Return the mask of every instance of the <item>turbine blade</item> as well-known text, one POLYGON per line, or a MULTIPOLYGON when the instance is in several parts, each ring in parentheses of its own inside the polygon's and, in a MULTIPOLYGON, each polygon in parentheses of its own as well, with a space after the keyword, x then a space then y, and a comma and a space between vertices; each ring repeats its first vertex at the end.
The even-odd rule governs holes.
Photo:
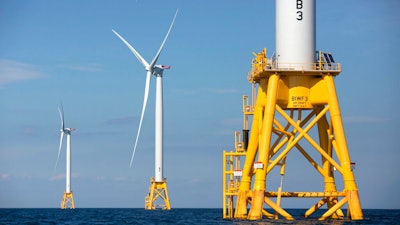
POLYGON ((114 30, 112 28, 112 30, 125 44, 137 58, 143 65, 146 69, 147 69, 149 65, 145 59, 128 43, 125 39, 114 30))
POLYGON ((61 121, 61 129, 63 132, 65 128, 64 125, 64 119, 63 106, 61 101, 61 110, 59 107, 58 109, 61 121))
POLYGON ((162 50, 167 39, 172 28, 176 17, 178 12, 178 9, 175 14, 171 24, 167 33, 158 51, 154 58, 150 64, 150 68, 153 68, 157 61, 162 50))
POLYGON ((58 154, 54 170, 55 171, 57 167, 60 155, 62 145, 64 132, 62 130, 61 132, 60 141, 58 154))
POLYGON ((131 168, 133 160, 136 150, 141 129, 142 124, 145 111, 147 103, 149 91, 150 81, 151 75, 151 71, 148 71, 147 73, 145 87, 144 97, 142 111, 140 120, 137 134, 133 151, 131 158, 130 164, 130 168, 131 168))

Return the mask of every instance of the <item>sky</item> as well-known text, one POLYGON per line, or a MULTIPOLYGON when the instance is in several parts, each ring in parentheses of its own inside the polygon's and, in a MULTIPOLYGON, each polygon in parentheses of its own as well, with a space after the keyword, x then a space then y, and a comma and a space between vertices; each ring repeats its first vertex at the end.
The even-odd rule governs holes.
MULTIPOLYGON (((158 49, 178 8, 179 12, 172 30, 158 62, 172 67, 164 72, 164 170, 172 208, 222 208, 222 150, 234 150, 234 132, 242 129, 241 95, 251 95, 251 86, 246 79, 251 67, 252 53, 267 48, 267 56, 271 56, 275 49, 275 1, 250 0, 190 1, 179 0, 163 1, 94 1, 2 0, 0 7, 0 208, 58 208, 65 188, 65 146, 58 165, 55 169, 61 125, 58 110, 62 99, 66 127, 77 128, 72 134, 72 186, 76 208, 93 207, 142 208, 154 171, 154 101, 155 83, 153 78, 141 135, 132 168, 129 164, 142 106, 145 78, 145 70, 130 51, 110 30, 115 29, 147 60, 151 61, 158 49)), ((400 187, 400 150, 397 140, 400 129, 400 99, 398 66, 400 62, 400 2, 396 0, 372 1, 317 1, 316 48, 330 53, 342 66, 342 71, 335 81, 351 160, 358 164, 354 173, 359 190, 362 207, 400 209, 400 187)), ((284 183, 284 190, 306 191, 304 185, 308 179, 284 183)), ((287 202, 288 207, 302 208, 311 206, 300 201, 287 202)), ((307 175, 308 165, 296 171, 307 175)), ((299 164, 298 160, 292 160, 293 165, 299 164)))

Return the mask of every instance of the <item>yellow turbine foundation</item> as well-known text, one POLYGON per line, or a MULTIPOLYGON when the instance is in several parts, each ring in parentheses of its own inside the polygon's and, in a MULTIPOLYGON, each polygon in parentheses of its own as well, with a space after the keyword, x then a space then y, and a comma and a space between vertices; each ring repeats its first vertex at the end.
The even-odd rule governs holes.
POLYGON ((145 198, 145 209, 148 210, 154 210, 160 207, 164 210, 169 210, 171 209, 168 195, 167 186, 167 180, 165 179, 161 182, 156 182, 153 177, 152 179, 151 177, 151 184, 149 188, 149 193, 145 198), (163 203, 160 204, 158 200, 159 200, 163 203))
POLYGON ((284 198, 315 198, 319 200, 304 213, 304 217, 308 217, 326 205, 326 209, 319 220, 345 218, 342 209, 347 203, 347 218, 354 220, 362 220, 363 216, 357 188, 352 169, 339 107, 334 81, 334 77, 340 73, 340 64, 324 62, 322 57, 310 70, 292 70, 275 68, 272 59, 266 59, 266 49, 256 55, 252 63, 252 70, 249 74, 249 82, 253 84, 253 90, 258 84, 258 90, 255 104, 244 106, 245 126, 247 126, 247 116, 253 115, 250 139, 247 146, 233 152, 224 152, 224 191, 224 218, 232 218, 254 220, 258 220, 264 217, 274 219, 281 217, 291 221, 295 218, 281 207, 284 198), (318 192, 286 192, 282 190, 282 183, 285 172, 286 159, 292 151, 298 151, 323 179, 324 189, 318 192), (277 192, 270 191, 268 176, 275 168, 280 166, 281 184, 277 192), (337 191, 334 170, 342 177, 343 191, 337 191), (240 161, 241 156, 245 158, 242 170, 241 164, 234 165, 233 161, 240 161), (233 176, 234 171, 241 171, 240 176, 233 176), (315 141, 312 136, 318 136, 315 141), (273 211, 268 213, 267 208, 273 211), (276 198, 276 203, 271 199, 276 198))
POLYGON ((60 208, 63 209, 73 209, 75 208, 74 205, 73 193, 72 192, 68 193, 64 192, 63 199, 61 201, 60 208))

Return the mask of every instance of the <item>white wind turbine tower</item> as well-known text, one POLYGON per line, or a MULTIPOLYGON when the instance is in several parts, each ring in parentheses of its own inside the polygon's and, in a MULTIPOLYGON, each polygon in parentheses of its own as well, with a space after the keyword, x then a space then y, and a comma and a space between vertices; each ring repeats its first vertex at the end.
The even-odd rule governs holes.
POLYGON ((146 72, 147 70, 143 105, 136 139, 130 163, 131 168, 137 145, 148 98, 151 75, 156 76, 156 98, 155 105, 156 103, 155 112, 155 177, 151 179, 150 191, 145 200, 145 209, 151 210, 157 208, 155 202, 159 196, 166 203, 161 206, 165 209, 169 210, 170 206, 166 184, 166 180, 163 176, 163 100, 162 77, 164 68, 169 70, 170 66, 158 65, 156 63, 172 28, 178 12, 177 10, 167 33, 158 51, 150 64, 120 35, 114 30, 112 30, 125 44, 131 51, 145 68, 146 72))
POLYGON ((64 209, 69 208, 74 209, 74 203, 73 194, 71 190, 71 132, 75 130, 75 128, 66 128, 64 124, 64 115, 62 103, 61 104, 61 108, 58 108, 61 121, 61 126, 60 133, 61 131, 59 149, 55 168, 57 166, 60 155, 61 150, 64 136, 64 133, 67 137, 66 150, 66 187, 64 193, 63 198, 60 205, 61 209, 64 209))

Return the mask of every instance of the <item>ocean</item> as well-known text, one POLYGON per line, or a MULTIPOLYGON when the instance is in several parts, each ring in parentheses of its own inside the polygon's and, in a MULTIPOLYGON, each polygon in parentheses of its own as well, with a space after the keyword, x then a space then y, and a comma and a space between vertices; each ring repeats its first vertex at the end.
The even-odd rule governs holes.
POLYGON ((153 211, 149 211, 142 209, 114 208, 110 209, 102 208, 80 208, 71 210, 51 209, 36 209, 30 208, 28 209, 0 209, 0 224, 5 224, 32 225, 41 224, 48 225, 53 224, 76 225, 109 225, 132 224, 167 224, 186 225, 194 224, 198 225, 219 224, 254 225, 288 224, 301 225, 323 225, 327 224, 340 225, 356 225, 373 224, 386 225, 400 224, 400 210, 366 209, 363 210, 364 220, 359 221, 341 220, 336 220, 318 221, 317 218, 310 218, 304 219, 299 216, 306 210, 302 209, 288 209, 287 211, 297 219, 293 221, 288 221, 283 219, 275 220, 266 219, 254 221, 249 221, 226 219, 222 219, 222 209, 172 209, 168 211, 157 210, 153 211))

